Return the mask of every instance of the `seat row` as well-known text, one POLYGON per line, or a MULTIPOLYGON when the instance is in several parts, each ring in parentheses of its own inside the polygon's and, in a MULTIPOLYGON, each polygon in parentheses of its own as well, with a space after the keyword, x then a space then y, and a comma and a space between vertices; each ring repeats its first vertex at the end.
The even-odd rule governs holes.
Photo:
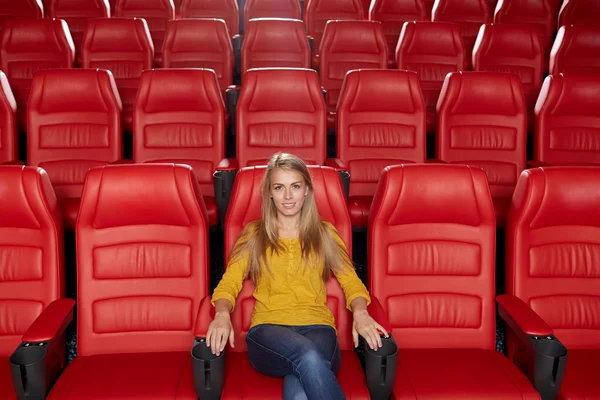
MULTIPOLYGON (((495 220, 492 200, 484 171, 464 165, 413 164, 385 167, 378 184, 369 222, 368 267, 371 315, 390 333, 399 350, 380 365, 367 356, 366 379, 352 345, 351 318, 335 277, 327 282, 328 305, 334 314, 343 361, 338 379, 348 398, 356 400, 387 398, 380 393, 392 391, 395 399, 429 398, 560 399, 594 398, 600 395, 597 377, 600 340, 592 317, 600 312, 596 299, 600 296, 600 282, 597 274, 600 221, 595 217, 600 197, 600 173, 595 167, 540 167, 522 172, 512 202, 506 234, 506 293, 495 299, 495 220), (508 358, 495 350, 496 303, 508 329, 508 358)), ((282 379, 264 376, 252 369, 244 345, 254 301, 252 281, 245 281, 232 315, 236 346, 217 358, 206 354, 205 335, 214 311, 208 295, 208 226, 205 207, 191 167, 172 164, 98 166, 87 173, 77 225, 77 358, 64 370, 64 332, 73 317, 74 300, 64 299, 63 239, 57 201, 46 173, 38 167, 0 166, 0 250, 5 256, 0 267, 0 317, 14 324, 0 324, 0 398, 7 399, 24 398, 24 393, 39 399, 108 398, 205 399, 281 399, 282 379)), ((245 224, 260 217, 260 185, 265 167, 248 167, 239 172, 225 226, 225 258, 245 224)), ((321 217, 335 225, 351 253, 352 230, 338 175, 329 167, 310 166, 316 202, 321 217)))

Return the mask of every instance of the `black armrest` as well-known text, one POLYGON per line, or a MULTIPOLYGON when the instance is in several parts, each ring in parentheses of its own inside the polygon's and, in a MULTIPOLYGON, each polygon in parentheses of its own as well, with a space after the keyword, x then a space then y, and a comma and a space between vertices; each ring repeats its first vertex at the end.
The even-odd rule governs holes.
POLYGON ((365 364, 367 385, 372 399, 388 399, 393 389, 395 381, 397 361, 398 359, 398 348, 390 333, 388 339, 381 335, 382 347, 376 350, 372 350, 365 341, 365 364))
POLYGON ((236 112, 240 89, 238 86, 231 85, 226 91, 226 99, 227 111, 229 115, 229 135, 235 138, 236 134, 236 125, 237 117, 236 112))
POLYGON ((219 165, 213 175, 215 200, 219 211, 219 222, 222 230, 224 228, 225 218, 228 206, 237 169, 237 163, 235 159, 224 159, 219 165), (228 165, 224 167, 225 161, 229 161, 228 165))
POLYGON ((241 51, 243 43, 243 36, 239 35, 235 35, 232 39, 232 44, 234 55, 234 76, 241 76, 241 51))
POLYGON ((314 37, 310 36, 307 36, 308 44, 309 44, 310 54, 313 54, 314 41, 314 37))
POLYGON ((322 93, 325 104, 327 104, 327 93, 326 89, 322 89, 322 93))

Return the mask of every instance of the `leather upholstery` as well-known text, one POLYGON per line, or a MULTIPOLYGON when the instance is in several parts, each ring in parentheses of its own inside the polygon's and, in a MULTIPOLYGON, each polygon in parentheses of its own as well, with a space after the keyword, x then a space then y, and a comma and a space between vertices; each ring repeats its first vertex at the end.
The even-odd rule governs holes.
POLYGON ((64 296, 64 276, 63 231, 56 198, 46 172, 37 167, 7 166, 0 166, 0 248, 0 340, 0 400, 16 400, 16 395, 13 388, 8 358, 21 342, 21 337, 35 320, 51 302, 64 296))
POLYGON ((245 73, 248 69, 265 67, 310 68, 311 64, 310 48, 308 42, 305 25, 301 20, 296 20, 273 18, 259 18, 247 23, 242 49, 241 71, 243 80, 245 73))
POLYGON ((386 165, 415 162, 424 163, 426 158, 425 107, 416 72, 411 71, 389 70, 358 70, 347 73, 342 89, 338 105, 337 147, 338 157, 346 167, 350 175, 349 210, 353 226, 367 226, 371 199, 375 191, 381 172, 386 165))
POLYGON ((43 18, 44 14, 43 6, 41 0, 22 0, 18 1, 10 0, 0 0, 0 31, 5 20, 12 19, 19 17, 32 18, 43 18))
POLYGON ((149 31, 145 20, 136 18, 107 18, 89 19, 85 34, 82 52, 82 68, 100 68, 110 70, 115 80, 122 103, 122 110, 123 128, 128 131, 132 131, 132 112, 141 74, 144 70, 152 68, 153 58, 153 46, 149 31))
POLYGON ((326 91, 326 99, 328 115, 328 129, 333 130, 337 127, 335 122, 337 102, 344 77, 348 71, 356 69, 386 69, 388 63, 387 44, 381 23, 370 21, 329 21, 326 26, 321 45, 320 54, 320 71, 321 85, 326 91))
POLYGON ((163 398, 191 399, 195 396, 190 369, 190 347, 194 339, 193 331, 195 315, 200 301, 208 292, 208 234, 206 212, 193 170, 189 166, 169 164, 135 164, 131 165, 101 167, 91 170, 87 175, 77 227, 78 356, 67 368, 50 393, 49 399, 69 399, 73 398, 104 399, 111 397, 144 399, 163 398))
POLYGON ((116 17, 133 18, 143 18, 147 23, 154 47, 154 59, 155 65, 160 66, 162 63, 162 51, 167 22, 171 20, 175 19, 175 13, 173 0, 117 0, 115 13, 116 17))
MULTIPOLYGON (((250 280, 246 280, 237 301, 238 306, 233 310, 232 319, 235 335, 235 348, 226 347, 225 374, 225 384, 221 400, 253 399, 270 400, 281 399, 283 380, 261 375, 252 368, 249 362, 246 351, 245 337, 249 329, 251 313, 254 305, 253 293, 254 287, 250 280)), ((346 308, 342 290, 333 276, 327 285, 328 305, 332 311, 336 320, 339 345, 342 352, 342 364, 338 379, 348 400, 366 400, 370 398, 365 378, 353 348, 351 333, 352 318, 346 308)), ((260 206, 261 202, 260 185, 266 167, 252 167, 242 169, 236 177, 225 226, 225 257, 227 261, 229 252, 245 225, 260 218, 260 206)), ((322 218, 335 226, 351 254, 352 227, 346 207, 339 207, 345 200, 339 177, 335 169, 310 165, 318 211, 322 218)))
POLYGON ((458 24, 437 22, 406 22, 403 27, 396 51, 396 64, 398 68, 417 72, 422 90, 427 111, 427 133, 434 133, 436 128, 436 106, 442 85, 447 74, 456 71, 461 71, 465 69, 465 52, 458 24))
POLYGON ((449 75, 445 80, 438 104, 437 158, 449 163, 466 164, 481 168, 486 172, 495 208, 497 225, 504 226, 511 197, 521 171, 526 168, 526 142, 527 128, 525 103, 519 78, 515 75, 498 72, 457 72, 449 75))
MULTIPOLYGON (((506 293, 517 296, 553 328, 555 336, 566 346, 569 351, 565 374, 558 399, 600 398, 600 384, 597 378, 597 366, 600 361, 600 332, 595 326, 599 310, 600 282, 597 272, 600 261, 596 250, 600 245, 600 222, 595 211, 600 197, 600 177, 596 167, 557 167, 531 169, 523 172, 517 185, 510 210, 507 228, 506 293)), ((512 335, 507 335, 509 353, 519 359, 519 349, 512 335)))
POLYGON ((534 159, 553 165, 585 164, 590 165, 600 165, 600 154, 595 144, 600 136, 600 116, 598 112, 600 93, 600 76, 596 75, 557 74, 546 78, 542 87, 536 107, 536 126, 534 140, 534 159))
POLYGON ((244 34, 247 34, 247 29, 248 23, 251 19, 260 18, 275 18, 294 19, 301 20, 302 18, 299 0, 246 0, 244 12, 244 34))
POLYGON ((168 22, 163 51, 163 68, 209 68, 214 70, 217 75, 219 85, 223 93, 232 83, 232 78, 234 59, 233 50, 229 33, 226 25, 222 19, 189 19, 173 20, 168 22))
POLYGON ((326 115, 324 102, 316 71, 307 69, 276 69, 263 68, 247 70, 237 105, 237 136, 236 151, 238 166, 242 167, 265 164, 272 155, 279 151, 291 152, 310 164, 323 165, 326 158, 326 115))
POLYGON ((368 266, 370 290, 387 312, 394 337, 400 348, 394 393, 395 399, 446 398, 540 399, 538 395, 517 368, 495 350, 495 218, 485 173, 480 168, 461 165, 423 164, 388 166, 384 171, 375 194, 369 222, 368 247, 370 256, 368 266))
POLYGON ((17 105, 8 80, 4 72, 0 71, 0 164, 14 161, 18 159, 18 154, 17 149, 18 145, 17 132, 16 109, 17 105))
POLYGON ((565 25, 600 25, 600 21, 598 17, 600 14, 600 3, 592 1, 570 0, 564 0, 560 9, 558 20, 558 26, 561 27, 565 25))
POLYGON ((122 142, 120 116, 121 106, 115 84, 109 71, 104 70, 82 69, 65 69, 39 72, 33 80, 28 113, 28 164, 41 167, 48 173, 60 205, 64 223, 67 228, 74 230, 79 202, 87 170, 93 167, 117 161, 122 158, 122 142))
POLYGON ((214 196, 214 188, 213 175, 219 162, 225 157, 225 110, 215 73, 208 69, 176 69, 174 70, 151 70, 143 72, 134 110, 133 158, 136 163, 155 163, 170 162, 190 165, 194 169, 207 210, 209 224, 213 227, 218 221, 218 211, 214 196))
POLYGON ((72 68, 74 60, 74 46, 66 23, 58 19, 23 19, 5 20, 0 38, 0 69, 6 73, 17 104, 17 114, 20 130, 26 131, 26 116, 27 106, 32 80, 37 71, 58 68, 72 68))
POLYGON ((599 25, 579 26, 569 25, 563 26, 559 29, 550 54, 550 74, 566 73, 571 74, 577 73, 592 74, 600 74, 600 42, 598 38, 600 35, 600 23, 599 25))
POLYGON ((425 4, 422 0, 412 0, 408 1, 402 0, 374 0, 372 8, 368 15, 369 21, 381 21, 388 47, 388 66, 393 69, 395 65, 395 50, 403 24, 407 21, 424 21, 429 19, 425 4))
POLYGON ((474 70, 517 74, 521 82, 527 107, 529 127, 528 131, 533 132, 535 118, 534 113, 535 104, 541 87, 545 69, 544 65, 546 57, 540 40, 539 31, 533 24, 486 24, 481 27, 473 52, 473 62, 474 70))
POLYGON ((229 34, 232 36, 238 34, 239 28, 239 10, 237 0, 182 0, 181 12, 182 18, 213 18, 222 19, 226 22, 229 34))

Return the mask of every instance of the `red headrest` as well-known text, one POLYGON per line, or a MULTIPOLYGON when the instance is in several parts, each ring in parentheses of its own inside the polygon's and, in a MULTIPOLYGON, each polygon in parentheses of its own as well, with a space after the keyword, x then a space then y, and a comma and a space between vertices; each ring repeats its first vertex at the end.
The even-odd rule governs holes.
POLYGON ((237 0, 182 0, 181 11, 182 18, 213 18, 222 19, 226 22, 229 33, 232 36, 237 34, 239 29, 239 10, 237 0))
MULTIPOLYGON (((65 67, 69 67, 73 64, 74 58, 74 43, 67 24, 64 20, 58 19, 26 18, 18 18, 5 21, 3 26, 1 38, 2 50, 2 66, 5 71, 10 77, 11 71, 8 65, 12 57, 8 57, 7 54, 14 54, 17 58, 19 54, 37 53, 44 54, 52 54, 54 58, 61 58, 65 67)), ((26 78, 19 75, 20 79, 26 78)))
POLYGON ((96 19, 89 19, 84 37, 83 48, 84 63, 86 53, 146 53, 151 59, 153 56, 154 49, 149 29, 145 20, 140 18, 98 18, 96 19))

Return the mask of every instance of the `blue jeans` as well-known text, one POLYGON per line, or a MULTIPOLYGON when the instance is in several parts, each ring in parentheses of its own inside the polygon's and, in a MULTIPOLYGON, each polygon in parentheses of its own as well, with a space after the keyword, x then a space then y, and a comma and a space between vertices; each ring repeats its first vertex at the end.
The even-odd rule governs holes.
POLYGON ((259 372, 269 376, 278 377, 284 377, 283 394, 283 400, 339 400, 346 398, 337 380, 336 375, 340 368, 341 356, 336 333, 332 327, 324 325, 294 326, 289 326, 269 324, 263 324, 252 327, 246 337, 249 358, 252 365, 259 372))

